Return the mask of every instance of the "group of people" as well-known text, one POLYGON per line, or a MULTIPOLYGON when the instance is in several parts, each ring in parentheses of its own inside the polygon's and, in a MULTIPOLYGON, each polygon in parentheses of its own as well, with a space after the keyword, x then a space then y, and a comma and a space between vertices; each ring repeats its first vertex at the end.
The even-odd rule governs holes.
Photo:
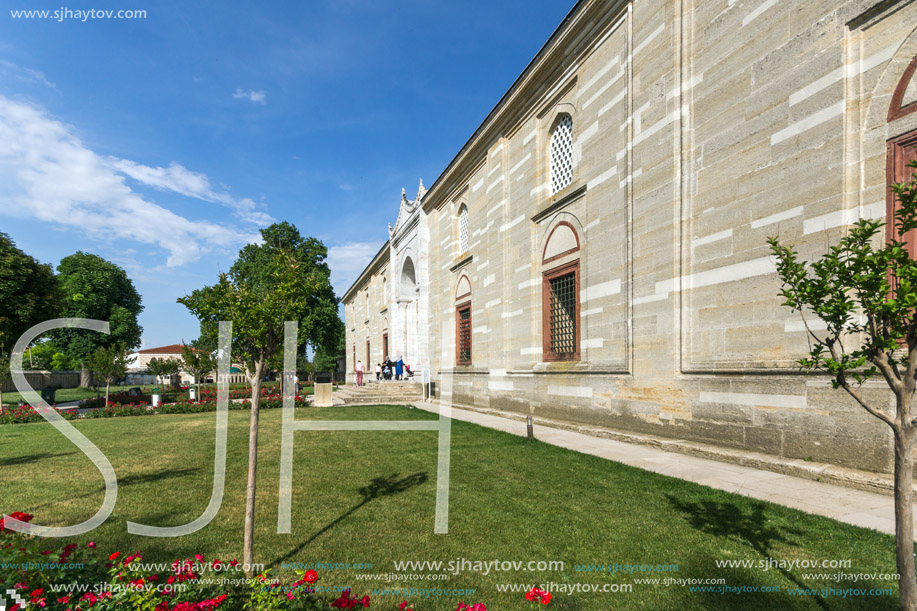
MULTIPOLYGON (((392 361, 389 356, 386 356, 385 361, 376 365, 375 370, 376 380, 402 380, 411 378, 415 375, 410 366, 404 363, 403 358, 399 355, 397 361, 392 361)), ((361 361, 358 360, 355 366, 354 386, 363 386, 363 377, 365 369, 361 361)))

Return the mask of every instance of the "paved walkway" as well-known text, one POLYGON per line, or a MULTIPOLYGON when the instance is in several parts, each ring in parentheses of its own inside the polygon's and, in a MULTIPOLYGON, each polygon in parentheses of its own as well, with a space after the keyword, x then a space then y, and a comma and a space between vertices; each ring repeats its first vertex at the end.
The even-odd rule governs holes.
MULTIPOLYGON (((894 506, 892 497, 752 468, 720 462, 584 434, 536 425, 534 429, 534 436, 543 442, 603 458, 745 496, 767 501, 894 535, 894 506)), ((452 408, 452 419, 470 422, 494 429, 522 436, 526 435, 526 424, 522 422, 479 412, 452 408)), ((417 408, 438 413, 438 403, 414 403, 417 408)))

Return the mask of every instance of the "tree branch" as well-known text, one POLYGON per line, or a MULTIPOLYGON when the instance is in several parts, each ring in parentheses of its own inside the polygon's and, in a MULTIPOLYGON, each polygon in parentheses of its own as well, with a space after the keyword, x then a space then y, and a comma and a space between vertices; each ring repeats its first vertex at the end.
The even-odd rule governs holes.
POLYGON ((850 386, 843 371, 836 376, 837 383, 865 409, 871 414, 884 422, 894 429, 896 425, 895 421, 885 413, 878 410, 869 405, 858 391, 850 386))

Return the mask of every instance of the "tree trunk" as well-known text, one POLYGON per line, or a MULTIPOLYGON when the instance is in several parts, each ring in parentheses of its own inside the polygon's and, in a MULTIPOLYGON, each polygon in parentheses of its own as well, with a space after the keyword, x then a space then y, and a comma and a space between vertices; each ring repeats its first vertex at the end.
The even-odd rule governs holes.
POLYGON ((910 428, 903 431, 895 430, 895 487, 894 492, 896 531, 896 550, 897 568, 900 578, 899 582, 900 608, 907 611, 917 611, 917 583, 915 579, 914 539, 913 518, 913 443, 915 431, 910 428))
POLYGON ((109 393, 110 383, 107 379, 106 381, 106 385, 105 400, 104 406, 106 407, 108 406, 109 398, 109 393))
POLYGON ((247 577, 252 577, 253 553, 254 542, 253 538, 255 505, 259 415, 263 377, 264 363, 257 363, 251 381, 252 397, 250 424, 249 449, 249 462, 244 530, 244 538, 243 563, 247 577))
POLYGON ((80 376, 80 387, 88 389, 92 383, 92 377, 91 372, 83 361, 80 364, 81 369, 80 376))

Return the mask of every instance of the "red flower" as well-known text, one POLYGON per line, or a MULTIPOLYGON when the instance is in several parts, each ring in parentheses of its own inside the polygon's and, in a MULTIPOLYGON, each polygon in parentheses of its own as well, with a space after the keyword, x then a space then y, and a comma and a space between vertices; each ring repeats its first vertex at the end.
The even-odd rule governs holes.
MULTIPOLYGON (((9 515, 9 517, 18 520, 22 522, 30 522, 34 516, 26 513, 17 511, 9 515)), ((4 518, 0 518, 0 532, 5 530, 4 522, 4 518)))
POLYGON ((117 559, 121 554, 120 552, 115 552, 109 556, 109 561, 113 561, 117 559))
POLYGON ((536 587, 532 587, 525 595, 526 599, 532 602, 540 602, 545 605, 549 603, 551 599, 551 595, 546 591, 540 589, 536 587))
POLYGON ((91 549, 95 549, 96 547, 96 546, 95 542, 92 541, 87 544, 87 547, 91 549))
POLYGON ((308 570, 304 575, 303 579, 308 583, 314 583, 318 578, 317 572, 314 570, 308 570))

